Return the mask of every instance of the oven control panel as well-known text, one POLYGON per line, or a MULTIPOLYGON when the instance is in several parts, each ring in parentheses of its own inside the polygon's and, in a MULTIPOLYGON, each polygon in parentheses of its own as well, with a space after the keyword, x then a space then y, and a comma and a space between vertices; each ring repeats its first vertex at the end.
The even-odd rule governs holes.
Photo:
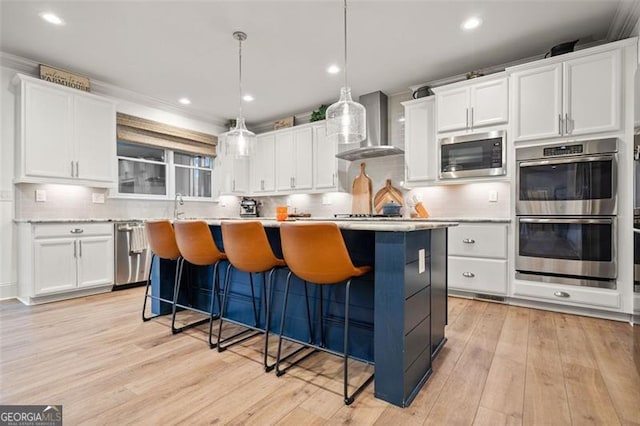
POLYGON ((544 157, 565 155, 569 155, 582 154, 584 150, 583 144, 578 144, 576 145, 565 145, 553 147, 545 148, 543 151, 543 155, 544 157))

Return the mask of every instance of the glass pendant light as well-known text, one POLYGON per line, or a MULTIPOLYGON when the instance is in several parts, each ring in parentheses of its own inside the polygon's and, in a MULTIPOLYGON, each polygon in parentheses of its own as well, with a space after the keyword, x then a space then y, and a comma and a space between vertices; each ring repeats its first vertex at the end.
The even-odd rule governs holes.
POLYGON ((340 99, 329 107, 326 112, 326 124, 327 138, 338 141, 339 144, 343 144, 358 143, 366 139, 366 110, 362 105, 352 100, 351 94, 351 90, 347 83, 347 1, 344 0, 344 87, 341 88, 340 99))
POLYGON ((225 139, 230 152, 237 158, 249 157, 254 151, 257 140, 257 136, 246 128, 245 121, 242 115, 242 43, 247 37, 246 33, 239 31, 235 31, 232 36, 239 42, 239 113, 237 118, 235 127, 225 134, 225 139))

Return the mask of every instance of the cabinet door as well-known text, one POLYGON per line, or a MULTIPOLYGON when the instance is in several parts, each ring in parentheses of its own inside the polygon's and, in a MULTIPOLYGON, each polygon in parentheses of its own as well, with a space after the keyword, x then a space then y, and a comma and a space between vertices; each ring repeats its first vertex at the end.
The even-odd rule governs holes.
POLYGON ((583 57, 565 62, 564 73, 564 88, 565 134, 576 135, 619 130, 621 121, 621 56, 618 50, 583 57))
POLYGON ((514 140, 519 141, 556 137, 561 135, 562 103, 562 63, 515 72, 511 77, 511 93, 514 99, 512 111, 512 116, 514 133, 514 140))
POLYGON ((293 182, 294 168, 293 161, 294 157, 293 152, 294 147, 293 140, 294 140, 292 131, 281 133, 277 133, 275 139, 276 186, 276 190, 281 191, 288 191, 293 189, 293 182))
POLYGON ((255 152, 250 162, 250 184, 251 192, 271 192, 275 190, 275 136, 272 134, 262 136, 258 136, 257 145, 255 152))
POLYGON ((301 190, 312 189, 313 185, 313 132, 311 127, 307 127, 294 132, 294 155, 293 166, 294 164, 293 186, 294 190, 301 190))
POLYGON ((406 180, 410 182, 417 181, 432 181, 436 179, 438 170, 436 134, 434 123, 435 119, 435 106, 434 97, 417 104, 413 104, 405 106, 405 152, 406 180))
POLYGON ((314 189, 337 189, 338 171, 338 161, 335 156, 337 153, 337 141, 329 141, 326 137, 326 127, 322 125, 313 128, 313 140, 314 154, 313 156, 314 162, 313 166, 314 170, 314 189))
POLYGON ((114 280, 114 257, 113 236, 97 236, 95 237, 86 237, 77 239, 78 279, 78 287, 88 287, 109 284, 113 284, 114 280))
POLYGON ((37 295, 69 290, 76 288, 76 265, 77 247, 75 238, 52 238, 48 239, 35 239, 33 243, 34 255, 34 276, 35 294, 37 295))
POLYGON ((24 127, 25 175, 72 179, 73 175, 72 112, 72 98, 70 94, 51 88, 25 84, 24 127))
POLYGON ((436 94, 437 110, 437 128, 438 132, 442 132, 469 128, 469 117, 468 110, 470 103, 470 89, 466 87, 443 92, 436 94))
POLYGON ((104 100, 81 96, 76 96, 74 100, 74 123, 75 159, 77 163, 76 178, 107 182, 115 182, 116 146, 116 116, 114 104, 104 100))
POLYGON ((471 127, 476 127, 501 124, 508 122, 508 82, 507 78, 502 78, 497 80, 481 83, 471 87, 471 102, 470 119, 471 127))

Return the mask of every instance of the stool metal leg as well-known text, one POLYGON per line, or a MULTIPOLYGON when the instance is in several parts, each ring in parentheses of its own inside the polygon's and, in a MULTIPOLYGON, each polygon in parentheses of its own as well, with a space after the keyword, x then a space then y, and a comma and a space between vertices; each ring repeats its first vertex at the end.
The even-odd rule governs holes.
MULTIPOLYGON (((228 307, 228 299, 231 282, 230 276, 232 265, 233 264, 229 263, 225 279, 225 286, 221 310, 219 317, 220 318, 217 341, 217 348, 218 352, 222 352, 235 344, 240 343, 248 339, 262 334, 263 331, 255 331, 255 328, 248 328, 224 339, 222 339, 222 328, 224 321, 224 316, 228 307), (234 341, 224 347, 222 343, 236 338, 252 331, 256 332, 234 341)), ((257 322, 257 312, 255 306, 255 300, 253 288, 253 281, 250 277, 250 283, 252 296, 252 300, 254 312, 254 316, 257 322)))
POLYGON ((343 368, 344 392, 344 401, 346 405, 350 405, 358 394, 372 381, 374 376, 372 375, 361 385, 355 390, 351 396, 348 395, 348 363, 349 355, 348 357, 349 345, 349 313, 350 293, 351 279, 346 282, 345 291, 345 314, 344 337, 344 364, 343 368))
POLYGON ((203 314, 210 315, 210 313, 197 309, 178 304, 178 301, 182 278, 182 276, 185 260, 184 258, 180 257, 178 260, 178 272, 176 276, 176 281, 174 287, 174 293, 172 313, 172 318, 171 329, 173 334, 179 333, 187 329, 195 327, 201 325, 205 323, 210 320, 208 318, 204 318, 178 328, 175 327, 175 322, 177 310, 178 306, 198 312, 203 314))
POLYGON ((158 316, 160 315, 155 315, 148 317, 145 316, 147 301, 149 297, 149 290, 151 283, 151 278, 153 266, 153 262, 156 256, 152 252, 152 255, 150 265, 145 294, 142 313, 142 318, 143 322, 145 322, 158 316))
MULTIPOLYGON (((269 271, 268 278, 266 281, 264 294, 265 298, 265 339, 263 359, 263 364, 265 372, 269 372, 275 367, 275 363, 268 365, 268 357, 269 339, 271 319, 271 313, 270 306, 272 298, 273 286, 274 282, 273 280, 277 270, 276 268, 273 268, 269 271)), ((266 273, 262 273, 264 281, 266 278, 266 273)))
POLYGON ((216 297, 218 301, 218 305, 221 309, 219 290, 219 266, 220 262, 216 262, 214 266, 212 287, 212 291, 210 309, 211 314, 209 320, 209 341, 208 339, 210 350, 216 347, 218 343, 213 343, 212 338, 212 329, 214 320, 219 319, 220 313, 214 316, 214 305, 216 297))
MULTIPOLYGON (((286 371, 294 365, 305 359, 317 351, 316 349, 301 357, 293 362, 284 369, 280 369, 280 363, 294 356, 305 349, 313 349, 313 347, 303 344, 305 343, 300 342, 303 346, 284 357, 281 357, 281 351, 284 332, 284 327, 288 297, 292 272, 288 273, 286 282, 284 298, 281 316, 280 330, 278 344, 275 367, 276 375, 278 377, 286 373, 286 371)), ((309 344, 311 344, 312 338, 312 333, 310 319, 310 315, 308 299, 308 295, 306 291, 306 281, 305 283, 305 291, 307 311, 309 338, 309 344)))

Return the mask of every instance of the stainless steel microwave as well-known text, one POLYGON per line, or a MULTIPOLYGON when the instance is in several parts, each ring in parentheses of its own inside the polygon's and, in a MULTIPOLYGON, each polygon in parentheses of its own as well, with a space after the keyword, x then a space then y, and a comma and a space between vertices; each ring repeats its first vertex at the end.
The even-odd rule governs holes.
POLYGON ((439 179, 452 179, 476 177, 501 176, 506 174, 506 131, 492 131, 489 132, 443 138, 439 140, 439 179))

